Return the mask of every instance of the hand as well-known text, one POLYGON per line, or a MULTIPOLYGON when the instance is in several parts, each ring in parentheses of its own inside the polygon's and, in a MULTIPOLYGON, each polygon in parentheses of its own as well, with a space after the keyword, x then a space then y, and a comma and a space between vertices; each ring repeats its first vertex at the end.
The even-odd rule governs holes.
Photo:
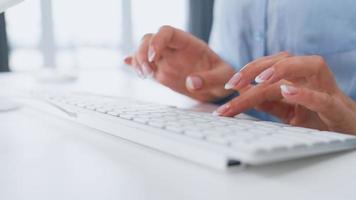
POLYGON ((137 52, 125 59, 125 63, 130 65, 143 77, 147 77, 152 76, 156 80, 166 86, 180 93, 184 94, 201 101, 212 101, 228 95, 233 91, 224 90, 224 84, 234 73, 233 68, 224 62, 209 48, 207 44, 188 33, 178 29, 168 26, 164 26, 155 34, 146 34, 143 38, 137 52))
POLYGON ((226 84, 226 88, 231 88, 240 91, 241 95, 219 108, 215 113, 224 116, 233 116, 252 108, 263 111, 278 117, 287 123, 294 125, 325 130, 347 133, 356 134, 356 105, 354 101, 347 96, 339 89, 331 71, 322 57, 318 56, 292 56, 287 53, 283 52, 279 54, 262 58, 250 63, 239 72, 226 84), (255 86, 250 84, 254 80, 259 84, 255 86))

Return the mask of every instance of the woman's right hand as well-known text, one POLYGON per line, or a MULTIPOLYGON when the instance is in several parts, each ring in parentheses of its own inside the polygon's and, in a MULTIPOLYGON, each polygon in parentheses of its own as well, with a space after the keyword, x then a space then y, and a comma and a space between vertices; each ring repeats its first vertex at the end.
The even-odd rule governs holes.
POLYGON ((212 51, 206 43, 190 34, 181 30, 168 26, 162 26, 156 34, 147 34, 142 38, 142 42, 135 53, 125 59, 125 63, 132 66, 142 78, 152 77, 162 84, 178 92, 204 102, 217 100, 230 94, 231 92, 224 89, 224 85, 234 73, 234 69, 223 61, 217 54, 212 51))

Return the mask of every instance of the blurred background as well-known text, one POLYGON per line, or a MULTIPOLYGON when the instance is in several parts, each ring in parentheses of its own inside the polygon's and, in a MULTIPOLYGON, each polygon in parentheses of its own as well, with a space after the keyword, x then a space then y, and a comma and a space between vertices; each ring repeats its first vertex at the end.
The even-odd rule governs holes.
POLYGON ((191 32, 204 40, 208 42, 213 15, 213 0, 92 0, 24 0, 26 1, 10 9, 0 17, 0 71, 33 71, 45 68, 76 68, 80 69, 93 68, 117 68, 121 66, 123 57, 133 51, 144 34, 150 32, 156 32, 161 25, 171 25, 191 32))

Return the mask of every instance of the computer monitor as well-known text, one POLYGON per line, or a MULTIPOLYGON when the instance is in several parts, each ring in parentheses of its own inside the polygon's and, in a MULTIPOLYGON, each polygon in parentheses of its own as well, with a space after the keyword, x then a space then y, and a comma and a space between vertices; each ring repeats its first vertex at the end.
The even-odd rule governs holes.
POLYGON ((25 0, 0 0, 0 13, 4 12, 6 9, 19 3, 25 0))

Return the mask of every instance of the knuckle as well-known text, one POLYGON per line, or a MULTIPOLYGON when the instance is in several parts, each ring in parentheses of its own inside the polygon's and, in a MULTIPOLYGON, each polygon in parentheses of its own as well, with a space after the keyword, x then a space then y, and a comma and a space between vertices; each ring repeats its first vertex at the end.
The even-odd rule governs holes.
POLYGON ((315 62, 318 69, 321 70, 325 68, 326 66, 326 62, 324 58, 322 56, 318 55, 312 55, 311 57, 314 61, 315 62))
POLYGON ((253 63, 254 62, 258 62, 264 60, 265 60, 272 57, 274 55, 271 55, 267 56, 263 56, 258 58, 251 62, 253 63))
POLYGON ((284 51, 280 52, 281 56, 288 57, 293 56, 287 51, 284 51))
POLYGON ((301 66, 301 65, 303 61, 301 57, 288 57, 278 62, 274 67, 275 71, 274 72, 274 76, 277 77, 281 78, 291 73, 290 68, 292 66, 294 67, 301 66))
POLYGON ((286 62, 292 65, 299 66, 302 62, 302 58, 298 56, 294 56, 296 57, 292 57, 285 59, 285 63, 286 62))
POLYGON ((286 59, 282 60, 273 66, 274 70, 274 75, 275 77, 279 77, 284 76, 287 71, 286 72, 287 68, 284 66, 287 66, 291 64, 297 62, 294 60, 295 58, 290 57, 288 58, 284 58, 286 59))
POLYGON ((141 42, 144 42, 151 38, 153 35, 152 33, 147 33, 144 35, 143 36, 141 39, 141 42))
POLYGON ((164 25, 159 28, 159 32, 172 31, 173 29, 173 27, 169 25, 164 25))
POLYGON ((137 57, 141 58, 145 58, 147 57, 147 53, 148 45, 146 44, 141 44, 138 49, 137 52, 137 57))
POLYGON ((164 25, 160 27, 158 33, 153 38, 151 42, 156 45, 156 44, 160 39, 160 41, 165 40, 167 40, 172 35, 174 31, 174 27, 168 25, 164 25))
POLYGON ((318 55, 313 55, 311 56, 315 61, 316 62, 320 64, 324 64, 325 62, 324 58, 322 56, 318 55))

